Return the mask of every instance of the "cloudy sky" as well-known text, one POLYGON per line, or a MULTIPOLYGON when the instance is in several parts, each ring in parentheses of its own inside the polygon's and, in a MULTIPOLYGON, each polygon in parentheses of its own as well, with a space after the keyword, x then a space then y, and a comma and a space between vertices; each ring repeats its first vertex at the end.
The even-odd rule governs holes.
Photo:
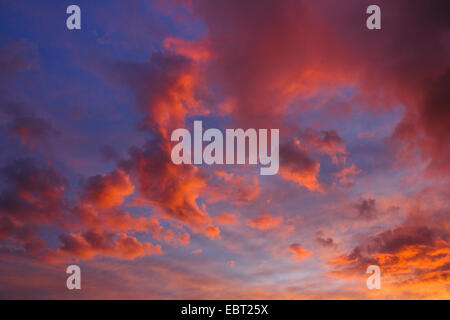
POLYGON ((66 1, 39 1, 3 0, 0 7, 0 298, 220 299, 225 298, 296 299, 341 299, 450 298, 450 104, 450 38, 449 1, 375 1, 381 8, 382 30, 367 30, 365 10, 373 1, 236 1, 75 1, 81 7, 82 29, 70 31, 66 28, 66 1), (174 165, 170 160, 172 130, 183 127, 192 129, 194 120, 203 120, 203 128, 280 128, 280 171, 274 176, 261 176, 256 165, 174 165), (83 289, 71 291, 66 288, 66 268, 73 263, 81 267, 83 289), (368 265, 381 266, 381 290, 369 290, 366 285, 368 265))

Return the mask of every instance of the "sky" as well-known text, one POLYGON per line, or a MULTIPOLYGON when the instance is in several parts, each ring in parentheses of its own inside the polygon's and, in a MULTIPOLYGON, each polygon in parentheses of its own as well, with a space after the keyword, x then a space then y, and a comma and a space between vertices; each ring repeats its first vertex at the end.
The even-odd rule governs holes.
POLYGON ((450 299, 450 89, 450 3, 446 1, 375 1, 381 9, 381 30, 366 29, 366 9, 373 1, 252 1, 142 1, 41 1, 3 0, 0 9, 0 299, 450 299), (195 120, 201 120, 204 128, 280 129, 280 168, 276 175, 261 176, 256 165, 175 165, 171 160, 171 132, 177 128, 192 128, 195 120), (81 9, 81 30, 66 29, 66 7, 76 3, 81 9), (73 264, 80 266, 82 290, 68 290, 66 268, 73 264), (369 290, 366 284, 370 264, 381 269, 381 289, 369 290))

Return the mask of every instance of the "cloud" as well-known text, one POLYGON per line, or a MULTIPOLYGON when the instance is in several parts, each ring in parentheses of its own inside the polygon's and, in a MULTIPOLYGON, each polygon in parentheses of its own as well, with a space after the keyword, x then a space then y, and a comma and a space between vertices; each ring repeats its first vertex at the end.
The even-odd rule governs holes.
POLYGON ((40 145, 44 146, 49 143, 50 138, 59 136, 60 132, 54 128, 50 121, 36 115, 34 111, 20 103, 13 101, 0 101, 0 111, 5 117, 6 122, 5 125, 7 132, 12 136, 19 137, 22 145, 27 146, 32 150, 40 143, 40 145))
POLYGON ((164 241, 168 243, 174 247, 179 247, 177 246, 182 245, 184 246, 189 244, 190 242, 190 234, 187 232, 183 230, 179 230, 178 232, 174 232, 173 230, 168 230, 163 234, 164 241))
MULTIPOLYGON (((302 21, 302 26, 308 25, 305 12, 301 10, 302 4, 298 4, 282 6, 266 1, 257 3, 248 3, 244 5, 236 1, 229 1, 221 3, 210 3, 206 1, 193 3, 193 11, 200 16, 208 28, 208 44, 214 58, 210 59, 209 80, 218 85, 224 97, 232 97, 235 102, 231 107, 231 114, 234 120, 248 127, 274 127, 279 128, 282 115, 287 109, 289 103, 296 94, 288 89, 299 77, 298 70, 305 65, 305 50, 299 50, 299 43, 305 33, 291 23, 295 15, 295 21, 302 21), (270 25, 265 22, 267 12, 271 12, 270 25), (248 13, 252 11, 252 19, 248 18, 248 13)), ((308 45, 304 42, 303 48, 308 45)))
POLYGON ((292 255, 292 258, 296 260, 301 260, 305 258, 311 254, 311 252, 305 249, 301 244, 297 243, 293 243, 288 248, 292 255))
MULTIPOLYGON (((129 178, 121 172, 113 172, 109 174, 96 176, 89 180, 83 192, 82 198, 77 200, 73 207, 66 194, 67 180, 59 171, 47 165, 41 165, 37 160, 29 159, 20 159, 12 162, 0 170, 1 175, 6 183, 0 195, 0 238, 7 239, 23 244, 27 252, 33 257, 51 262, 57 262, 71 254, 85 258, 91 258, 100 254, 104 254, 125 259, 132 259, 147 254, 160 253, 161 248, 150 243, 140 243, 137 239, 126 234, 130 230, 141 231, 151 231, 156 238, 162 231, 157 219, 145 217, 134 217, 119 208, 124 196, 133 190, 129 178), (41 238, 41 229, 46 226, 52 226, 58 228, 62 245, 60 249, 53 250, 47 242, 41 238), (79 232, 69 232, 86 229, 89 231, 79 232)), ((186 237, 180 237, 185 242, 186 237)))
MULTIPOLYGON (((395 289, 400 293, 403 288, 412 290, 417 284, 439 286, 449 282, 450 276, 449 262, 450 250, 449 236, 444 215, 430 216, 420 214, 419 218, 411 216, 402 225, 368 237, 347 254, 342 255, 331 260, 330 264, 334 267, 330 275, 342 278, 352 278, 364 273, 366 268, 370 265, 379 265, 382 271, 383 281, 388 288, 395 289)), ((420 295, 420 286, 415 293, 420 295)))
POLYGON ((355 208, 359 217, 365 219, 370 220, 375 218, 377 213, 376 201, 375 199, 367 198, 368 199, 361 198, 358 203, 355 204, 355 208))
POLYGON ((4 167, 0 169, 0 173, 4 181, 7 185, 2 191, 1 203, 2 213, 7 214, 24 223, 29 222, 49 221, 57 215, 62 210, 63 206, 62 200, 65 194, 65 188, 67 184, 67 180, 59 171, 47 166, 41 165, 35 160, 27 158, 13 161, 4 167))
MULTIPOLYGON (((79 43, 80 50, 110 57, 120 56, 123 60, 97 60, 84 71, 102 74, 115 93, 127 88, 126 103, 117 100, 121 107, 135 103, 143 119, 138 124, 146 144, 132 146, 126 155, 118 155, 115 149, 102 146, 99 151, 106 161, 98 166, 108 168, 89 177, 80 185, 65 182, 67 178, 55 167, 64 168, 66 164, 49 158, 47 165, 36 160, 17 160, 0 169, 0 238, 2 260, 13 259, 18 269, 26 254, 41 259, 86 259, 126 281, 99 283, 103 295, 165 298, 169 297, 299 297, 318 289, 313 297, 373 297, 354 286, 354 278, 364 277, 367 264, 381 264, 384 297, 448 297, 449 261, 448 209, 449 148, 449 1, 382 1, 382 32, 373 32, 364 28, 365 9, 370 2, 349 0, 344 7, 334 1, 216 1, 183 2, 187 7, 163 5, 168 10, 158 20, 141 13, 153 7, 132 1, 131 10, 121 10, 118 20, 104 26, 102 36, 94 35, 100 48, 79 43), (174 128, 189 127, 192 118, 202 117, 216 125, 281 129, 280 177, 253 177, 248 166, 234 172, 171 164, 169 135, 174 128), (372 175, 370 166, 384 166, 370 154, 354 154, 355 144, 377 143, 377 148, 389 147, 408 165, 401 166, 402 174, 378 173, 357 184, 365 194, 399 193, 410 197, 412 188, 431 193, 428 204, 435 209, 418 222, 410 217, 405 223, 396 224, 403 216, 390 208, 391 201, 363 197, 357 202, 351 202, 353 189, 326 188, 326 180, 346 187, 353 185, 362 168, 372 175), (307 238, 329 255, 345 249, 330 265, 308 258, 305 287, 291 285, 298 278, 298 268, 286 275, 286 282, 277 279, 281 265, 276 263, 263 278, 248 271, 266 258, 267 250, 274 250, 279 237, 291 237, 293 228, 284 223, 303 221, 299 229, 333 225, 333 235, 304 232, 300 243, 284 242, 281 246, 295 261, 309 257, 313 253, 300 244, 307 238), (219 263, 209 247, 227 243, 243 260, 231 275, 217 276, 227 266, 219 263), (164 251, 168 256, 140 260, 138 265, 129 260, 162 253, 165 244, 177 247, 223 239, 208 245, 207 255, 187 255, 193 262, 179 259, 188 247, 164 251), (261 214, 246 219, 250 228, 240 228, 237 217, 229 212, 261 214), (387 141, 355 140, 372 136, 374 126, 378 137, 388 136, 387 141), (150 289, 138 285, 143 279, 158 279, 150 289), (403 169, 415 184, 403 184, 403 169), (322 269, 331 268, 336 281, 326 276, 322 269), (133 21, 119 34, 123 21, 133 21), (418 176, 426 165, 428 177, 418 176), (334 208, 349 209, 339 216, 334 208), (316 193, 299 192, 299 186, 316 193), (117 259, 94 259, 106 255, 117 259), (141 54, 152 50, 147 60, 141 54)), ((0 93, 9 95, 1 101, 2 125, 32 151, 58 134, 49 118, 38 109, 53 108, 55 88, 43 83, 30 92, 27 101, 38 101, 26 108, 10 96, 20 96, 31 83, 19 80, 20 74, 36 67, 34 48, 27 42, 10 42, 0 47, 0 93)), ((32 271, 22 277, 8 277, 16 271, 0 265, 7 292, 17 284, 23 295, 32 271)), ((86 152, 98 147, 98 141, 87 141, 86 152)), ((54 80, 44 69, 37 79, 54 80)), ((84 172, 66 172, 73 179, 84 172)), ((46 66, 52 60, 42 51, 46 66)), ((90 124, 76 130, 90 130, 90 124)), ((66 125, 59 112, 55 116, 66 125)), ((122 8, 113 4, 112 11, 122 8)))
POLYGON ((66 190, 67 182, 66 178, 58 171, 35 160, 27 158, 13 161, 0 169, 0 174, 4 183, 3 189, 0 194, 0 237, 13 239, 24 244, 27 250, 31 253, 36 253, 42 249, 45 244, 38 238, 38 231, 40 227, 57 223, 64 211, 66 207, 64 199, 66 190))
POLYGON ((120 168, 137 179, 137 186, 140 199, 146 201, 160 210, 165 218, 174 219, 185 224, 191 228, 196 232, 204 233, 211 237, 212 231, 217 232, 211 224, 212 220, 206 211, 197 204, 197 200, 206 188, 205 177, 196 166, 182 165, 178 166, 171 163, 168 145, 161 142, 160 144, 149 144, 143 149, 136 147, 130 148, 130 158, 120 163, 120 168))
POLYGON ((155 239, 160 240, 164 231, 157 218, 146 216, 133 216, 128 212, 119 207, 104 209, 99 209, 98 207, 79 201, 71 211, 73 215, 71 218, 77 218, 77 220, 68 222, 67 226, 72 230, 81 230, 85 228, 96 230, 102 230, 110 232, 146 231, 150 231, 155 239))
POLYGON ((190 57, 182 56, 179 52, 186 54, 192 51, 180 50, 186 43, 172 39, 166 41, 166 50, 159 52, 153 52, 149 60, 145 62, 121 61, 112 62, 107 66, 113 82, 129 89, 135 95, 140 111, 146 116, 141 122, 141 127, 148 129, 153 134, 154 138, 141 147, 134 146, 129 149, 129 157, 119 163, 119 168, 137 180, 138 201, 146 202, 155 207, 165 218, 174 219, 188 226, 195 232, 203 234, 211 239, 219 238, 220 230, 214 226, 205 208, 198 205, 199 196, 208 191, 207 182, 208 176, 195 166, 183 165, 178 166, 173 164, 170 158, 171 147, 169 133, 176 128, 183 127, 186 116, 199 115, 207 113, 197 95, 203 88, 198 72, 198 67, 190 57))
POLYGON ((203 228, 204 235, 205 234, 210 240, 219 239, 220 239, 220 230, 218 227, 211 225, 209 225, 203 228))
POLYGON ((250 227, 255 228, 261 230, 265 230, 274 228, 280 226, 282 222, 282 218, 272 215, 268 212, 264 212, 257 216, 258 217, 248 219, 248 223, 250 227))
POLYGON ((191 59, 195 61, 200 61, 209 60, 211 53, 207 45, 204 41, 198 41, 196 42, 192 41, 188 41, 178 38, 168 37, 163 41, 164 48, 168 50, 169 52, 173 52, 180 55, 191 59))
POLYGON ((198 68, 190 58, 167 51, 162 52, 153 52, 149 60, 145 62, 123 61, 110 62, 107 66, 107 73, 112 82, 128 89, 135 94, 140 111, 146 116, 141 122, 141 126, 150 130, 168 140, 170 134, 175 128, 184 127, 184 120, 187 115, 199 115, 207 113, 196 96, 198 92, 202 90, 202 85, 199 78, 198 68))
POLYGON ((341 185, 350 187, 354 185, 355 184, 353 175, 354 176, 355 176, 361 173, 362 171, 353 164, 351 166, 344 168, 338 172, 333 174, 338 180, 341 185))
POLYGON ((332 237, 326 237, 322 231, 320 231, 316 233, 316 236, 315 241, 323 247, 328 248, 336 248, 337 246, 337 245, 333 239, 332 237))
POLYGON ((311 129, 307 129, 300 133, 300 143, 308 145, 308 150, 311 149, 314 151, 321 153, 326 154, 331 158, 333 163, 336 164, 341 163, 339 162, 345 163, 347 155, 346 147, 346 143, 339 135, 336 130, 324 130, 317 132, 311 129))
POLYGON ((90 259, 99 254, 107 255, 117 257, 123 259, 134 259, 145 255, 158 254, 162 254, 161 246, 145 242, 141 243, 134 237, 129 236, 125 234, 119 233, 116 239, 113 233, 100 233, 89 230, 81 234, 63 234, 59 236, 63 244, 61 251, 67 253, 79 256, 85 259, 90 259))
POLYGON ((244 179, 244 175, 240 175, 235 173, 229 172, 222 170, 216 170, 215 175, 219 178, 220 184, 212 188, 208 200, 209 202, 226 201, 231 201, 235 204, 240 204, 254 200, 259 195, 261 190, 258 184, 258 178, 248 175, 244 179), (246 181, 251 179, 252 183, 246 181))
POLYGON ((450 84, 450 66, 436 79, 429 82, 429 84, 421 88, 424 96, 418 98, 418 110, 406 114, 396 129, 393 137, 405 143, 400 149, 405 152, 403 156, 406 157, 413 155, 414 150, 417 146, 425 159, 430 159, 431 161, 428 167, 428 172, 434 175, 447 174, 449 169, 448 162, 450 159, 450 153, 444 142, 450 138, 450 134, 446 128, 446 124, 450 119, 449 105, 450 97, 447 89, 450 84))
POLYGON ((301 186, 305 187, 311 191, 321 191, 322 187, 317 179, 320 168, 320 163, 310 158, 308 154, 295 142, 287 143, 280 146, 280 173, 283 178, 294 182, 301 186))
POLYGON ((316 240, 318 243, 325 247, 331 247, 335 246, 334 242, 332 238, 325 238, 317 237, 316 240))
POLYGON ((216 220, 218 224, 223 225, 233 226, 238 224, 238 220, 235 214, 225 212, 216 217, 216 220))
POLYGON ((93 204, 101 209, 105 209, 121 205, 124 201, 125 197, 133 193, 134 187, 132 184, 128 175, 122 171, 118 170, 107 174, 93 176, 88 179, 82 195, 83 200, 93 204))
POLYGON ((366 29, 362 20, 354 19, 355 15, 364 15, 369 2, 353 1, 339 8, 331 1, 310 2, 298 1, 281 4, 271 1, 260 1, 243 5, 240 1, 229 1, 218 3, 207 1, 192 2, 192 11, 203 20, 208 30, 208 46, 212 53, 208 63, 208 78, 226 98, 233 100, 230 112, 233 119, 250 127, 282 127, 283 117, 299 115, 309 106, 308 102, 293 105, 293 102, 325 92, 334 92, 340 87, 350 87, 356 92, 350 102, 361 104, 376 112, 391 110, 401 104, 404 108, 404 116, 392 138, 406 145, 403 151, 406 157, 414 155, 414 146, 421 150, 424 160, 432 159, 428 170, 448 172, 449 154, 445 144, 448 139, 446 125, 449 121, 448 102, 449 58, 449 22, 443 13, 450 8, 447 0, 424 4, 420 2, 398 1, 382 1, 378 4, 383 10, 383 28, 389 32, 372 32, 366 29), (398 56, 399 49, 407 54, 398 56), (417 31, 412 34, 411 25, 417 31), (267 20, 267 12, 271 13, 267 20))

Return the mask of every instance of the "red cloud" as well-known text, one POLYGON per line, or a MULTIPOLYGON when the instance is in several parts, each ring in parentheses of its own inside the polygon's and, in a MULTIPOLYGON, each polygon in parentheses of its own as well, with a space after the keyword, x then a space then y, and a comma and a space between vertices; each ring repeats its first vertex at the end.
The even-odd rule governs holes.
POLYGON ((301 244, 297 243, 294 243, 290 245, 288 249, 292 254, 292 258, 297 260, 301 259, 300 260, 305 258, 311 254, 311 252, 305 249, 301 244))
POLYGON ((283 178, 294 182, 301 186, 303 186, 312 191, 322 191, 322 187, 318 181, 317 178, 320 168, 320 163, 310 158, 304 150, 300 148, 298 141, 297 142, 287 143, 280 146, 280 172, 283 178))
POLYGON ((211 225, 210 225, 203 228, 203 231, 208 238, 212 240, 221 238, 220 237, 220 230, 218 227, 211 225))
POLYGON ((123 202, 125 197, 133 193, 134 188, 127 174, 120 170, 118 171, 114 171, 110 173, 101 175, 97 175, 89 178, 83 192, 82 196, 83 200, 91 203, 101 209, 105 209, 113 207, 120 206, 123 202))
POLYGON ((345 186, 352 186, 354 183, 353 176, 355 176, 362 172, 361 170, 357 168, 353 163, 350 167, 347 167, 338 172, 333 175, 338 179, 339 183, 345 186))
POLYGON ((164 40, 164 48, 182 56, 187 57, 193 60, 198 62, 208 60, 212 54, 206 44, 202 42, 198 42, 188 41, 182 39, 174 38, 169 37, 164 40))
POLYGON ((282 223, 282 218, 274 216, 267 212, 263 212, 265 213, 261 213, 258 217, 254 218, 248 220, 249 225, 253 228, 256 228, 260 230, 265 230, 277 227, 282 223))
POLYGON ((160 145, 148 145, 146 150, 135 147, 131 149, 131 155, 130 159, 122 162, 120 166, 127 172, 136 177, 141 198, 144 199, 161 211, 163 215, 167 218, 175 219, 187 225, 196 232, 202 232, 211 237, 211 230, 215 229, 211 224, 212 220, 204 209, 199 207, 196 201, 204 190, 206 190, 205 178, 197 167, 186 165, 177 166, 172 163, 170 157, 170 147, 166 144, 161 143, 160 145))
POLYGON ((222 213, 222 214, 216 217, 216 221, 221 225, 236 225, 238 224, 238 220, 235 214, 229 213, 222 213))
POLYGON ((317 132, 311 129, 308 129, 303 131, 300 135, 300 143, 305 144, 309 147, 307 148, 321 153, 326 154, 332 159, 333 163, 337 164, 341 162, 345 163, 347 154, 345 141, 340 137, 336 130, 324 130, 317 132))
POLYGON ((81 234, 60 235, 60 239, 63 243, 61 250, 64 253, 69 253, 87 259, 92 258, 99 254, 108 255, 124 259, 134 259, 145 255, 162 253, 161 246, 148 243, 141 243, 136 238, 123 234, 118 234, 117 238, 111 233, 100 233, 93 231, 88 231, 81 234))
POLYGON ((225 184, 221 184, 210 190, 210 193, 208 201, 212 202, 221 201, 231 201, 236 204, 239 204, 253 200, 260 194, 260 189, 258 185, 258 180, 256 177, 252 177, 251 179, 253 183, 249 183, 243 176, 237 174, 231 173, 226 172, 221 170, 216 170, 215 173, 217 177, 225 182, 225 184))
POLYGON ((115 82, 128 88, 136 95, 141 112, 145 115, 145 119, 141 122, 142 126, 148 128, 168 141, 172 130, 184 126, 185 116, 194 114, 199 115, 207 113, 200 100, 196 98, 198 91, 204 90, 199 75, 198 67, 190 58, 171 52, 154 52, 149 61, 143 63, 120 61, 111 64, 111 77, 115 82))
POLYGON ((409 217, 405 223, 397 227, 368 237, 347 254, 332 259, 330 263, 333 267, 331 275, 344 278, 351 278, 363 274, 369 265, 379 265, 382 271, 383 281, 388 288, 396 288, 399 294, 404 287, 409 292, 413 288, 417 289, 416 294, 420 294, 420 286, 433 288, 434 293, 428 295, 442 296, 442 286, 449 283, 450 277, 450 249, 448 225, 445 215, 439 214, 432 216, 417 212, 409 217))
MULTIPOLYGON (((209 1, 197 1, 192 4, 192 9, 204 22, 208 29, 208 45, 212 53, 208 63, 208 78, 225 97, 233 101, 230 112, 233 119, 248 127, 281 127, 284 117, 301 113, 305 107, 291 107, 293 100, 312 96, 320 91, 333 90, 341 86, 353 87, 356 93, 351 102, 366 105, 376 111, 388 109, 402 104, 405 110, 403 119, 393 137, 400 140, 408 148, 403 148, 409 157, 418 146, 425 160, 431 159, 430 171, 448 173, 450 156, 447 146, 450 132, 447 128, 450 118, 448 90, 450 75, 449 19, 444 15, 450 9, 448 1, 440 0, 429 3, 401 1, 382 1, 378 3, 383 12, 383 29, 389 32, 373 32, 366 29, 363 20, 354 18, 356 14, 363 17, 368 4, 360 1, 353 1, 337 8, 333 1, 306 2, 296 1, 281 4, 270 0, 244 4, 240 1, 213 2, 209 1), (399 49, 407 54, 398 56, 399 49)), ((303 177, 294 178, 293 172, 285 172, 285 176, 301 181, 303 177)))
POLYGON ((163 237, 166 242, 175 247, 179 245, 188 245, 190 242, 190 234, 183 230, 175 233, 173 230, 169 230, 165 232, 163 237))

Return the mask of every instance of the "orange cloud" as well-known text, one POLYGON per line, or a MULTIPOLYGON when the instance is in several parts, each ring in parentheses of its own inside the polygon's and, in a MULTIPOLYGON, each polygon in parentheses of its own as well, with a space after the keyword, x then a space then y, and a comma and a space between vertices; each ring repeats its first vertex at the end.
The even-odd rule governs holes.
POLYGON ((346 144, 344 140, 340 137, 336 130, 324 130, 317 132, 311 129, 307 129, 300 134, 301 140, 308 148, 314 151, 328 155, 332 160, 333 164, 338 164, 340 162, 345 163, 348 152, 346 150, 346 144))
POLYGON ((161 247, 147 242, 143 243, 140 242, 135 238, 122 233, 118 235, 116 239, 114 239, 114 234, 108 233, 100 233, 93 231, 87 231, 83 233, 69 234, 62 234, 59 239, 63 242, 63 246, 60 250, 61 253, 69 253, 86 259, 90 259, 98 255, 106 255, 124 259, 128 259, 132 260, 145 255, 160 254, 162 253, 161 247))
POLYGON ((83 192, 82 198, 86 201, 91 203, 101 209, 104 209, 119 206, 123 203, 125 197, 133 193, 134 187, 132 184, 128 175, 122 171, 118 170, 107 174, 97 175, 89 178, 86 186, 83 192))
POLYGON ((205 41, 197 41, 199 42, 187 41, 182 39, 169 37, 164 40, 163 45, 166 50, 172 51, 183 56, 188 57, 198 62, 208 60, 212 54, 209 50, 205 41))
POLYGON ((361 173, 362 171, 353 164, 349 167, 345 168, 338 172, 333 175, 338 179, 339 183, 345 186, 350 186, 354 184, 354 179, 353 181, 352 176, 355 176, 361 173))
POLYGON ((166 242, 175 247, 176 247, 181 244, 182 245, 188 245, 190 242, 190 234, 183 230, 175 233, 173 230, 167 230, 164 234, 163 238, 165 242, 166 242))
POLYGON ((250 178, 252 181, 252 183, 249 182, 240 175, 233 173, 229 173, 225 171, 221 170, 216 170, 215 173, 217 177, 225 182, 225 184, 220 184, 215 188, 210 191, 208 201, 212 202, 223 201, 231 201, 235 204, 241 204, 241 203, 253 200, 260 194, 260 188, 258 184, 258 179, 255 177, 250 178))
POLYGON ((282 223, 282 218, 281 218, 274 216, 267 212, 263 212, 265 213, 261 213, 258 217, 250 219, 248 219, 248 223, 250 227, 255 228, 261 230, 265 230, 277 227, 278 226, 282 223))
POLYGON ((294 243, 290 245, 288 249, 292 254, 292 258, 296 260, 301 260, 305 258, 311 254, 311 252, 305 249, 301 244, 297 243, 294 243))
POLYGON ((200 206, 197 202, 201 194, 207 192, 207 178, 198 167, 187 165, 176 165, 171 162, 170 155, 170 145, 166 142, 161 141, 157 144, 149 144, 143 149, 135 147, 131 149, 131 155, 129 159, 121 163, 120 167, 125 171, 137 178, 137 187, 139 191, 139 198, 157 209, 159 215, 166 219, 173 219, 186 225, 195 232, 202 233, 211 238, 217 237, 220 232, 217 228, 211 225, 212 221, 207 212, 205 206, 200 206))
POLYGON ((322 191, 323 188, 318 181, 317 177, 320 170, 320 163, 310 158, 302 148, 296 142, 284 144, 280 148, 280 172, 282 177, 287 180, 292 181, 301 186, 303 186, 312 191, 322 191))
POLYGON ((221 225, 236 225, 238 224, 238 220, 235 214, 229 213, 222 213, 222 214, 216 217, 216 221, 221 225))
POLYGON ((206 236, 212 240, 221 238, 220 237, 220 230, 218 227, 211 225, 204 227, 203 231, 206 236))
POLYGON ((450 244, 448 240, 448 229, 442 221, 446 217, 440 216, 431 217, 422 215, 418 218, 411 215, 404 224, 396 228, 368 237, 366 241, 363 241, 349 253, 334 258, 328 263, 333 266, 330 276, 350 279, 364 274, 366 269, 370 265, 379 265, 382 272, 382 281, 387 294, 396 297, 404 296, 408 298, 421 297, 440 297, 445 296, 445 286, 450 284, 450 244))

